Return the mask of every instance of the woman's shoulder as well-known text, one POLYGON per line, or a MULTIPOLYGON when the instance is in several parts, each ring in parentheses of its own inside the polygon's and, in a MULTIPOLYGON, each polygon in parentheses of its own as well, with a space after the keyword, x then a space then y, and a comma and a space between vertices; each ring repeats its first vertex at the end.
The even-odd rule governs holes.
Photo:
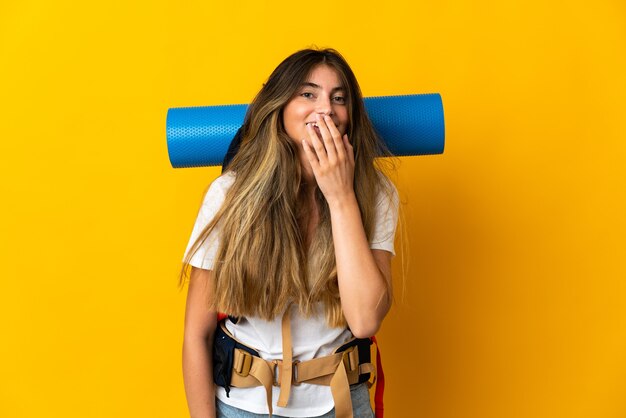
POLYGON ((229 171, 224 173, 215 179, 211 184, 210 188, 223 189, 227 189, 231 187, 236 177, 234 171, 229 171))
POLYGON ((392 180, 386 175, 380 171, 378 172, 379 178, 379 185, 377 195, 377 206, 384 205, 397 207, 399 202, 399 194, 396 186, 392 180))
POLYGON ((235 178, 234 172, 226 172, 218 177, 210 184, 206 194, 209 195, 225 195, 230 188, 234 182, 235 178))
POLYGON ((224 200, 228 191, 231 187, 235 179, 235 174, 232 172, 227 172, 216 178, 209 186, 205 193, 203 201, 203 207, 219 207, 224 200))

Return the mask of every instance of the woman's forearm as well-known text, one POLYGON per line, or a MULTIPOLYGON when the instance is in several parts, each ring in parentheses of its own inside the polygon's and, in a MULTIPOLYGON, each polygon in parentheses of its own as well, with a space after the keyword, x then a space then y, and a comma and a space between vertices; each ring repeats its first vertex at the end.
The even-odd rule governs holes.
POLYGON ((350 328, 355 336, 365 338, 375 334, 389 309, 392 298, 388 290, 391 286, 390 279, 390 268, 391 254, 384 251, 378 251, 378 257, 375 256, 370 248, 363 226, 358 204, 354 194, 349 194, 340 199, 329 202, 338 278, 339 289, 343 312, 350 328))
POLYGON ((183 366, 183 374, 186 396, 191 418, 215 418, 215 387, 213 381, 213 369, 212 360, 213 340, 217 324, 217 318, 216 313, 208 310, 208 304, 212 299, 212 290, 213 273, 209 270, 193 268, 191 272, 186 307, 182 360, 183 366))
POLYGON ((183 373, 186 396, 189 410, 191 418, 215 418, 215 387, 213 382, 212 369, 212 335, 210 341, 199 338, 185 338, 183 345, 183 373))

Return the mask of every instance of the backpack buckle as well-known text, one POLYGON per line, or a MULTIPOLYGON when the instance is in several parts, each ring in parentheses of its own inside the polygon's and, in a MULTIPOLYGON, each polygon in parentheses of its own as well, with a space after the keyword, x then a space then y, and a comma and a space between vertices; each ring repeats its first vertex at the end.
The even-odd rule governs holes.
MULTIPOLYGON (((280 371, 283 361, 281 360, 272 360, 271 363, 273 378, 273 386, 280 387, 281 385, 280 371)), ((302 361, 298 360, 292 361, 292 373, 291 386, 297 386, 301 384, 298 380, 298 364, 302 361)))
POLYGON ((355 346, 343 352, 342 360, 345 368, 348 373, 360 370, 359 369, 359 360, 358 351, 355 346))
POLYGON ((296 360, 292 362, 292 386, 299 386, 300 384, 300 382, 298 380, 298 366, 300 362, 300 360, 296 360))
POLYGON ((280 360, 274 360, 271 362, 272 364, 273 386, 278 387, 280 386, 280 378, 279 374, 280 366, 283 362, 280 360))
POLYGON ((235 354, 233 361, 233 369, 239 376, 244 377, 248 376, 251 368, 252 362, 252 355, 251 355, 243 350, 235 350, 235 354))

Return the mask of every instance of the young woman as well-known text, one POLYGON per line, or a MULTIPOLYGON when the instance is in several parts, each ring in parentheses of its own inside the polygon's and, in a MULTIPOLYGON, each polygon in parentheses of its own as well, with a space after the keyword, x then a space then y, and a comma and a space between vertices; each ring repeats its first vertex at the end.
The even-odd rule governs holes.
POLYGON ((198 215, 184 259, 184 272, 190 272, 184 332, 183 371, 188 404, 191 417, 260 417, 269 415, 291 417, 373 417, 365 381, 371 369, 363 341, 376 333, 392 302, 391 262, 398 207, 397 191, 379 168, 374 158, 388 155, 368 119, 358 83, 348 64, 337 51, 306 49, 289 56, 276 68, 249 107, 243 126, 240 148, 222 175, 211 184, 198 215), (231 318, 218 323, 217 312, 227 313, 231 318))

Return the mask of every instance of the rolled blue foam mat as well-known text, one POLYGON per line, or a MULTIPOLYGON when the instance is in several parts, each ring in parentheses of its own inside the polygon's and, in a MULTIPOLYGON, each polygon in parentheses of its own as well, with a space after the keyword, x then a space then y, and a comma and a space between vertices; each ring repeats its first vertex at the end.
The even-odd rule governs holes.
MULTIPOLYGON (((437 154, 443 153, 445 134, 442 99, 439 94, 409 95, 369 97, 364 99, 367 112, 376 130, 392 153, 397 156, 407 156, 437 154)), ((175 168, 210 166, 221 165, 230 143, 243 122, 247 108, 245 104, 195 107, 170 108, 167 113, 166 128, 167 144, 171 165, 175 168)))

